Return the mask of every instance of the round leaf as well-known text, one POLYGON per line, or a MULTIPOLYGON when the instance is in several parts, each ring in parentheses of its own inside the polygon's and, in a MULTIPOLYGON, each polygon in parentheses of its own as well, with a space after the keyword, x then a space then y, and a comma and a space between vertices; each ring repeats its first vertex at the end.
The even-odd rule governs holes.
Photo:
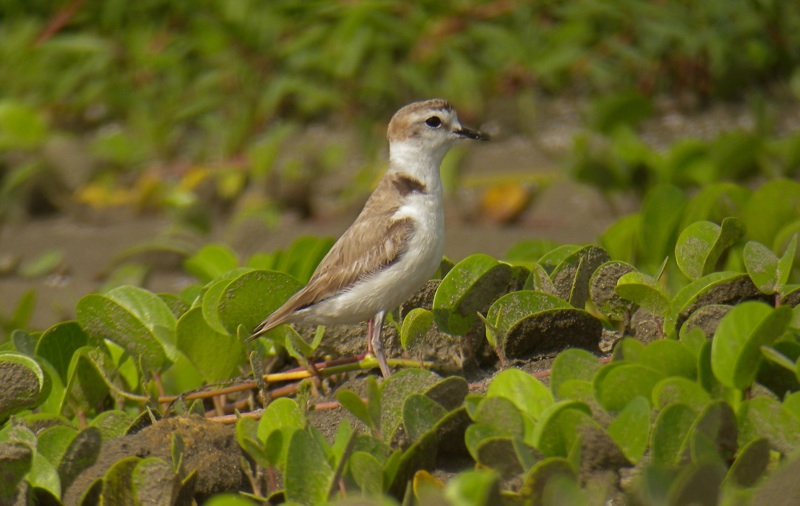
POLYGON ((506 369, 495 376, 488 388, 486 394, 487 398, 494 396, 506 398, 513 402, 520 411, 530 416, 533 420, 537 420, 544 409, 553 404, 553 397, 549 389, 531 375, 517 369, 506 369))
POLYGON ((506 357, 523 357, 535 354, 555 352, 570 347, 577 347, 595 349, 602 335, 602 324, 599 320, 583 310, 577 309, 557 297, 538 292, 528 291, 520 291, 507 294, 497 300, 490 308, 486 317, 486 329, 488 341, 499 343, 506 357))
POLYGON ((564 398, 564 392, 562 392, 562 387, 566 382, 576 380, 587 381, 591 381, 596 373, 602 366, 597 357, 586 350, 572 348, 564 351, 557 356, 554 361, 551 368, 550 383, 552 391, 557 398, 564 398))
POLYGON ((663 377, 662 373, 638 364, 620 363, 612 363, 605 366, 597 375, 594 382, 595 396, 600 404, 608 411, 616 412, 621 410, 638 395, 650 400, 652 389, 663 377))
POLYGON ((633 266, 624 262, 613 261, 605 263, 596 269, 590 280, 590 297, 594 305, 602 314, 608 318, 616 320, 622 320, 631 310, 632 302, 623 300, 615 290, 619 280, 623 275, 636 270, 633 266))
POLYGON ((744 225, 737 218, 726 218, 720 226, 708 221, 699 221, 691 224, 682 231, 678 239, 675 250, 675 258, 678 266, 685 275, 691 279, 697 279, 712 272, 723 252, 738 241, 744 234, 744 225))
POLYGON ((237 326, 242 325, 248 329, 253 329, 267 316, 280 306, 291 296, 302 288, 301 284, 290 276, 279 272, 271 271, 254 270, 243 274, 231 281, 219 295, 215 302, 220 321, 229 334, 236 335, 237 326))
POLYGON ((778 269, 779 259, 771 250, 762 244, 754 241, 749 241, 745 246, 743 252, 743 258, 748 274, 756 286, 762 293, 771 294, 776 292, 779 284, 778 277, 778 269))
POLYGON ((670 307, 670 300, 668 295, 662 286, 652 277, 640 272, 634 271, 623 275, 618 280, 616 288, 616 292, 622 298, 630 301, 647 310, 651 313, 658 316, 664 316, 668 311, 670 307))
POLYGON ((32 409, 41 402, 41 395, 45 382, 45 375, 37 362, 29 357, 19 353, 10 352, 0 354, 0 384, 4 385, 0 391, 0 420, 4 420, 10 415, 26 409, 32 409))
POLYGON ((428 333, 433 323, 433 313, 427 309, 421 308, 415 308, 408 313, 403 320, 400 335, 401 345, 404 350, 409 351, 415 349, 428 333))
POLYGON ((438 288, 434 297, 433 306, 434 319, 441 330, 454 335, 465 335, 475 324, 478 312, 484 310, 501 294, 507 291, 512 275, 511 266, 484 254, 474 254, 456 264, 444 278, 438 288))
POLYGON ((589 284, 591 276, 599 266, 610 260, 608 253, 602 248, 591 245, 582 248, 566 257, 552 272, 551 277, 558 296, 567 301, 576 308, 583 309, 589 297, 589 284))
POLYGON ((650 432, 650 404, 644 397, 634 397, 608 426, 608 433, 619 446, 626 457, 634 464, 643 456, 647 448, 650 432))
POLYGON ((155 329, 163 327, 158 322, 170 325, 173 333, 175 328, 175 318, 164 302, 154 294, 150 297, 138 297, 129 292, 125 294, 119 293, 121 302, 111 296, 109 291, 107 295, 91 294, 84 297, 79 301, 76 309, 78 321, 89 336, 98 339, 107 339, 123 347, 130 355, 138 358, 146 370, 160 370, 167 363, 167 353, 159 336, 163 337, 163 333, 155 329), (127 306, 125 295, 133 295, 127 301, 133 303, 132 307, 127 306))
POLYGON ((244 361, 244 350, 236 335, 218 333, 205 321, 201 308, 194 308, 187 312, 179 319, 177 327, 177 347, 186 356, 209 383, 214 383, 231 378, 237 373, 239 365, 244 361))
POLYGON ((784 306, 774 309, 763 303, 750 301, 743 303, 733 308, 720 322, 712 344, 711 355, 711 365, 715 376, 722 384, 734 388, 743 389, 751 385, 758 370, 758 365, 763 357, 760 350, 761 346, 767 345, 778 339, 787 328, 792 316, 792 309, 784 306))

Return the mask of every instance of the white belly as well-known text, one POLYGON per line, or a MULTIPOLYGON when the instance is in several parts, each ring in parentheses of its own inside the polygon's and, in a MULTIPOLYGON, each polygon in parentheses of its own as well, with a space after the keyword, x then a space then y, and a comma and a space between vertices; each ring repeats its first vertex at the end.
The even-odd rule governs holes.
POLYGON ((391 311, 419 290, 435 272, 441 262, 444 246, 444 220, 440 195, 415 195, 394 214, 396 218, 410 217, 414 219, 415 227, 410 237, 407 249, 398 261, 364 279, 343 293, 327 299, 297 312, 291 321, 312 324, 346 324, 362 322, 371 318, 380 311, 391 311))

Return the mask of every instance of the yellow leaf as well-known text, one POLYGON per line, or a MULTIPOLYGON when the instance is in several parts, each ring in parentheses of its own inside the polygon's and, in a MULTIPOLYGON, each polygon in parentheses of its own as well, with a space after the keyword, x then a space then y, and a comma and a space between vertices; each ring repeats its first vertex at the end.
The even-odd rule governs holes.
POLYGON ((485 219, 497 223, 510 223, 516 220, 527 208, 531 202, 534 193, 529 185, 525 184, 511 183, 502 183, 490 186, 484 193, 481 199, 480 206, 480 216, 485 219))

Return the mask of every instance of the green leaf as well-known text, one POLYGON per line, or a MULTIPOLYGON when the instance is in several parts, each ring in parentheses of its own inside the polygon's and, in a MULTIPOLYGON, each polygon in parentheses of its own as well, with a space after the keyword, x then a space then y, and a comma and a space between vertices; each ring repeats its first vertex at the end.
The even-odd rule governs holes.
POLYGON ((659 284, 657 280, 643 273, 634 271, 623 275, 618 279, 616 289, 617 294, 622 298, 630 301, 647 310, 651 313, 657 316, 664 316, 668 311, 670 307, 670 299, 664 288, 659 284))
POLYGON ((591 408, 582 402, 569 400, 556 403, 550 406, 541 413, 541 417, 535 428, 531 443, 546 457, 560 456, 567 457, 577 438, 586 425, 597 424, 591 418, 591 408))
POLYGON ((403 404, 403 422, 406 433, 412 442, 418 441, 428 431, 432 429, 439 420, 447 414, 447 410, 435 401, 424 395, 418 394, 413 394, 407 398, 403 404))
POLYGON ((16 504, 18 486, 29 472, 33 464, 34 453, 29 446, 19 443, 0 443, 0 466, 3 470, 3 475, 4 479, 0 481, 0 501, 9 504, 16 504))
POLYGON ((558 265, 559 265, 572 255, 581 249, 581 247, 577 245, 561 245, 543 255, 539 258, 538 263, 548 273, 552 273, 558 265))
POLYGON ((634 397, 611 422, 607 428, 608 433, 621 449, 627 459, 635 464, 641 459, 647 449, 650 432, 650 405, 645 397, 634 397))
POLYGON ((206 506, 254 506, 258 504, 238 494, 228 493, 223 494, 216 494, 203 503, 206 506))
POLYGON ((455 335, 465 335, 477 321, 477 313, 485 309, 501 294, 507 291, 512 273, 511 266, 484 254, 474 254, 457 263, 444 278, 438 288, 434 297, 433 306, 434 321, 442 331, 455 335))
POLYGON ((558 457, 552 457, 543 460, 534 465, 525 476, 519 494, 526 504, 543 504, 543 497, 545 494, 545 490, 549 483, 560 477, 564 477, 575 480, 577 477, 570 463, 567 459, 558 457))
POLYGON ((591 276, 599 266, 610 260, 608 253, 602 248, 591 245, 582 248, 572 253, 561 261, 551 273, 551 278, 555 287, 557 295, 579 309, 583 309, 589 298, 589 286, 591 276))
POLYGON ((286 428, 293 430, 303 429, 305 425, 305 418, 303 412, 294 400, 289 398, 279 398, 270 403, 267 407, 259 423, 258 430, 258 438, 262 441, 266 441, 267 437, 274 431, 286 428))
POLYGON ((641 217, 642 223, 639 229, 639 242, 641 248, 643 267, 658 265, 663 259, 669 256, 672 252, 677 235, 677 227, 680 221, 687 200, 682 190, 675 186, 669 185, 661 185, 653 188, 649 191, 642 205, 641 217))
POLYGON ((57 371, 62 381, 66 381, 69 366, 73 353, 78 349, 88 344, 89 337, 86 333, 76 321, 67 321, 56 324, 45 331, 39 339, 36 346, 36 355, 40 356, 48 361, 57 371))
POLYGON ((594 349, 599 342, 602 332, 602 323, 587 312, 573 307, 557 297, 538 292, 524 290, 510 293, 501 297, 490 307, 485 319, 487 339, 501 346, 505 356, 513 358, 559 351, 569 346, 594 349))
POLYGON ((280 258, 274 269, 288 274, 299 281, 303 284, 307 283, 317 266, 328 252, 335 242, 332 238, 323 238, 312 236, 303 236, 295 240, 280 258))
POLYGON ((750 196, 750 192, 747 188, 735 183, 725 181, 723 182, 714 182, 700 187, 697 192, 691 199, 685 209, 681 227, 682 229, 695 222, 706 220, 716 223, 721 223, 726 217, 735 216, 742 216, 744 206, 750 196))
POLYGON ((40 412, 50 414, 57 415, 61 413, 61 410, 66 393, 64 383, 59 374, 51 364, 45 360, 40 360, 38 363, 45 374, 45 386, 42 393, 43 397, 42 401, 39 407, 40 412))
POLYGON ((665 318, 664 329, 667 334, 679 330, 678 324, 682 324, 692 313, 701 307, 711 304, 720 304, 733 303, 756 296, 758 292, 746 274, 728 271, 723 271, 710 274, 690 283, 680 290, 672 299, 671 309, 665 318))
POLYGON ((404 317, 400 333, 400 339, 403 350, 410 352, 420 346, 433 324, 433 313, 427 309, 421 308, 414 308, 404 317))
POLYGON ((41 394, 45 385, 45 375, 38 363, 26 355, 13 352, 0 353, 0 377, 5 378, 3 387, 0 391, 0 420, 4 420, 13 414, 28 409, 32 409, 41 403, 44 399, 41 394))
POLYGON ((306 430, 298 430, 291 436, 284 479, 286 498, 290 501, 311 505, 318 504, 323 504, 328 501, 333 483, 334 471, 328 462, 324 451, 320 444, 319 440, 306 430))
POLYGON ((341 389, 337 391, 336 396, 337 401, 354 416, 372 430, 377 430, 379 421, 373 419, 369 410, 366 402, 353 392, 349 390, 341 389))
POLYGON ((711 399, 708 393, 696 382, 684 377, 675 376, 665 378, 655 385, 652 392, 652 397, 655 408, 662 409, 670 404, 676 403, 680 403, 698 411, 699 412, 711 399))
POLYGON ((731 407, 723 400, 714 400, 706 405, 692 427, 689 443, 689 449, 693 463, 717 462, 723 463, 731 460, 737 448, 737 431, 736 416, 731 407))
POLYGON ((468 427, 466 433, 467 449, 474 448, 483 439, 490 437, 523 438, 525 436, 528 424, 522 413, 513 402, 503 397, 488 397, 481 402, 473 418, 475 423, 468 427))
POLYGON ((580 380, 590 382, 602 366, 597 357, 589 352, 584 350, 572 348, 559 353, 555 359, 551 367, 550 383, 552 392, 557 399, 562 399, 566 398, 562 389, 568 381, 580 380))
POLYGON ((36 110, 20 102, 9 100, 3 100, 0 104, 0 151, 15 150, 28 150, 36 148, 44 142, 48 133, 48 127, 42 115, 36 110))
POLYGON ((556 289, 546 270, 542 265, 535 263, 530 268, 530 273, 523 286, 523 290, 532 290, 552 295, 556 295, 556 289))
POLYGON ((696 379, 697 371, 696 357, 681 343, 675 340, 661 339, 649 343, 641 352, 635 361, 647 367, 660 372, 665 376, 681 376, 690 379, 696 379))
POLYGON ((613 350, 612 363, 624 360, 630 362, 634 362, 638 361, 646 346, 640 341, 630 337, 624 337, 622 340, 618 341, 613 350))
POLYGON ((235 334, 221 333, 214 330, 203 317, 202 309, 197 307, 188 311, 178 320, 176 333, 177 337, 177 347, 191 362, 203 376, 207 383, 216 383, 230 378, 236 375, 244 358, 244 351, 241 343, 235 334))
POLYGON ((752 194, 745 207, 742 214, 748 231, 749 238, 762 244, 772 245, 780 229, 790 222, 797 219, 800 214, 800 183, 790 179, 778 178, 766 182, 752 194))
POLYGON ((609 253, 610 257, 616 260, 633 261, 636 257, 638 240, 642 219, 641 214, 635 213, 623 217, 619 219, 606 229, 600 238, 600 242, 604 249, 609 253))
POLYGON ((760 350, 763 355, 769 360, 782 367, 793 372, 795 371, 796 367, 796 362, 790 359, 785 355, 781 353, 777 350, 771 347, 765 346, 761 346, 760 350))
POLYGON ((705 501, 715 499, 706 499, 710 497, 716 498, 719 492, 725 472, 725 466, 717 460, 713 462, 691 463, 685 466, 679 471, 668 492, 665 504, 687 504, 701 504, 705 501))
POLYGON ((640 396, 650 399, 654 386, 664 377, 662 373, 638 364, 620 363, 612 363, 603 367, 596 376, 594 382, 595 396, 597 400, 607 411, 618 412, 625 408, 635 397, 640 396))
POLYGON ((616 291, 616 287, 620 278, 624 275, 634 271, 634 267, 628 263, 616 261, 609 261, 598 267, 592 275, 590 282, 590 298, 595 307, 607 318, 618 321, 626 318, 632 311, 633 303, 622 299, 616 291))
POLYGON ((163 460, 153 457, 149 457, 138 462, 131 475, 131 487, 138 504, 155 504, 167 497, 176 497, 180 488, 180 482, 174 472, 171 465, 163 460))
POLYGON ((355 482, 364 494, 368 496, 379 496, 383 491, 383 480, 382 463, 371 454, 363 451, 354 451, 349 460, 350 471, 355 482))
MULTIPOLYGON (((253 270, 240 275, 228 283, 211 302, 220 321, 226 331, 231 334, 236 335, 236 330, 239 325, 243 325, 247 329, 253 329, 266 317, 286 301, 289 297, 302 288, 301 284, 292 277, 278 272, 253 270)), ((210 297, 208 293, 204 299, 205 306, 205 299, 210 297)), ((209 319, 205 310, 204 315, 209 319)))
POLYGON ((8 329, 22 329, 30 327, 30 323, 36 306, 36 291, 32 289, 28 289, 19 299, 16 306, 8 321, 3 321, 3 316, 0 316, 0 328, 5 327, 8 329))
POLYGON ((723 385, 739 389, 747 388, 752 384, 758 369, 758 365, 762 358, 760 347, 771 343, 779 338, 787 328, 792 316, 791 309, 785 306, 774 309, 762 303, 750 301, 740 304, 732 309, 720 322, 712 344, 711 357, 712 369, 716 377, 723 385))
POLYGON ((602 133, 609 134, 619 127, 624 126, 634 127, 652 114, 653 106, 650 98, 631 92, 624 92, 600 97, 593 102, 589 120, 590 126, 602 133))
POLYGON ((135 494, 133 488, 132 478, 133 472, 137 465, 143 459, 133 456, 120 459, 110 467, 103 478, 100 499, 103 504, 135 504, 135 494))
POLYGON ((210 244, 205 246, 184 261, 184 267, 186 271, 198 278, 201 282, 206 283, 221 276, 226 272, 235 269, 238 265, 238 260, 236 255, 229 247, 219 244, 210 244))
POLYGON ((58 466, 72 441, 78 435, 78 430, 72 427, 64 425, 56 425, 40 431, 37 440, 37 451, 53 465, 58 466))
POLYGON ((74 353, 67 374, 66 392, 83 409, 95 409, 100 411, 107 395, 111 392, 120 398, 129 398, 140 402, 146 400, 147 396, 140 396, 127 392, 123 384, 118 370, 114 365, 109 355, 101 348, 87 346, 79 349, 74 353))
POLYGON ((745 232, 743 223, 735 218, 725 218, 720 226, 708 221, 699 221, 691 224, 682 231, 676 244, 675 257, 678 266, 687 277, 694 280, 713 272, 722 254, 730 247, 743 237, 745 232))
POLYGON ((483 470, 475 470, 460 473, 452 479, 447 482, 444 492, 444 496, 449 500, 449 504, 458 505, 485 505, 500 504, 504 501, 500 489, 500 485, 496 473, 483 470))
POLYGON ((724 482, 740 487, 752 487, 756 484, 766 471, 770 461, 769 449, 770 445, 768 439, 764 437, 760 437, 752 440, 744 447, 740 451, 730 468, 724 482))
POLYGON ((403 411, 403 404, 408 396, 417 393, 424 392, 441 380, 439 376, 428 370, 410 368, 399 371, 388 378, 380 385, 380 428, 385 440, 390 441, 402 421, 403 411))
POLYGON ((762 244, 754 241, 750 241, 745 246, 743 252, 743 258, 748 274, 761 293, 770 294, 776 293, 779 289, 778 270, 779 259, 771 250, 762 244))
POLYGON ((258 430, 259 422, 253 418, 247 417, 243 417, 237 420, 235 431, 236 440, 240 447, 256 462, 264 468, 268 468, 276 463, 269 458, 265 445, 258 437, 258 430))
POLYGON ((61 478, 61 486, 63 490, 67 490, 80 473, 95 463, 98 457, 100 449, 102 445, 102 439, 100 431, 95 427, 88 427, 80 432, 73 438, 58 465, 58 473, 61 478))
POLYGON ((661 465, 670 466, 679 465, 683 457, 682 452, 685 448, 690 432, 695 421, 698 417, 698 413, 688 406, 678 403, 665 406, 659 413, 654 424, 651 442, 651 450, 653 462, 661 465))
POLYGON ((133 422, 133 417, 127 412, 119 410, 111 410, 101 413, 91 421, 90 426, 98 428, 104 441, 113 439, 125 435, 128 429, 133 422))
POLYGON ((783 292, 789 281, 793 268, 796 252, 798 235, 796 232, 790 240, 782 257, 779 262, 777 272, 777 283, 776 288, 778 292, 783 292))
POLYGON ((523 413, 529 416, 536 421, 543 411, 553 403, 553 397, 549 389, 530 375, 517 369, 506 369, 495 376, 488 388, 486 394, 487 398, 495 396, 509 399, 523 413))
POLYGON ((508 262, 515 265, 523 265, 530 268, 546 253, 557 247, 558 243, 551 241, 539 239, 531 239, 518 242, 509 248, 503 258, 508 262))
POLYGON ((157 371, 166 365, 168 356, 175 359, 174 336, 176 321, 167 305, 156 295, 136 287, 124 286, 113 290, 104 295, 92 294, 83 297, 78 303, 76 311, 78 321, 89 336, 95 339, 107 339, 121 346, 131 355, 139 358, 145 370, 157 371))
POLYGON ((30 278, 44 276, 53 273, 58 266, 63 262, 64 254, 61 250, 52 250, 42 253, 35 257, 24 262, 19 269, 19 273, 24 277, 30 278))
POLYGON ((46 459, 37 451, 34 455, 32 465, 30 471, 26 477, 26 481, 33 487, 47 491, 55 497, 61 497, 61 486, 59 477, 55 465, 46 459))
POLYGON ((486 317, 487 324, 486 331, 489 342, 503 344, 508 333, 524 319, 537 313, 554 309, 572 309, 571 305, 557 297, 539 292, 525 290, 505 294, 494 302, 490 307, 486 317))
POLYGON ((772 449, 786 456, 791 454, 800 447, 800 419, 776 400, 766 397, 756 397, 742 402, 737 413, 738 431, 738 446, 745 446, 757 438, 764 437, 768 439, 772 449))

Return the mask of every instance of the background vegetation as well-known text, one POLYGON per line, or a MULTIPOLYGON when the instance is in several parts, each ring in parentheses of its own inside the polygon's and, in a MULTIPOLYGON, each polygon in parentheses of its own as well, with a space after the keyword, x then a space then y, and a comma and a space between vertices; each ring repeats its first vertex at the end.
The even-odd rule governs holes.
MULTIPOLYGON (((337 399, 367 431, 340 424, 332 443, 310 425, 309 384, 292 385, 297 400, 274 402, 261 422, 239 418, 234 437, 249 460, 238 463, 250 480, 251 500, 275 493, 297 503, 315 504, 341 493, 444 498, 454 504, 534 503, 581 504, 621 497, 632 504, 760 504, 790 484, 800 449, 800 327, 796 246, 800 223, 800 133, 779 126, 784 102, 800 98, 800 4, 778 0, 489 2, 366 2, 94 0, 0 2, 0 223, 57 214, 79 219, 82 210, 118 208, 168 214, 177 223, 207 228, 210 217, 258 216, 268 222, 292 204, 273 189, 289 181, 311 189, 319 176, 338 170, 353 150, 364 161, 341 177, 340 199, 362 197, 375 178, 385 119, 397 106, 420 97, 443 96, 457 103, 463 118, 482 118, 498 97, 514 105, 521 125, 532 104, 563 94, 585 102, 584 127, 562 162, 566 172, 610 197, 623 193, 640 201, 638 212, 620 217, 592 247, 522 240, 500 260, 476 254, 454 265, 444 261, 430 305, 399 316, 392 324, 409 354, 435 335, 461 343, 472 339, 503 363, 572 346, 595 349, 603 336, 617 342, 609 364, 573 349, 556 357, 549 386, 512 368, 496 376, 483 395, 469 395, 465 380, 410 368, 378 385, 367 379, 363 392, 339 391, 337 399), (642 121, 663 112, 662 98, 685 110, 746 102, 755 120, 752 127, 656 146, 642 136, 642 121), (441 484, 424 472, 455 447, 474 470, 441 484), (347 148, 329 140, 314 144, 314 152, 286 153, 307 141, 316 124, 356 133, 347 148), (639 479, 620 485, 599 475, 634 468, 639 479)), ((177 395, 260 371, 261 359, 284 352, 305 367, 324 334, 306 342, 288 326, 251 346, 242 340, 262 316, 301 286, 332 242, 306 237, 283 251, 240 258, 224 244, 180 248, 183 269, 194 281, 180 293, 160 294, 122 282, 138 276, 116 272, 99 292, 85 294, 75 308, 76 317, 37 333, 29 328, 34 293, 0 312, 0 374, 9 379, 0 399, 0 465, 8 478, 0 487, 0 501, 34 499, 48 503, 201 497, 199 473, 188 464, 194 441, 172 429, 157 458, 123 457, 85 484, 79 480, 111 440, 133 436, 165 412, 218 414, 252 407, 255 400, 234 394, 216 401, 177 395)), ((361 358, 323 373, 372 368, 375 363, 361 358)), ((242 389, 267 391, 260 380, 242 389)), ((58 261, 44 257, 40 272, 58 261)))
MULTIPOLYGON (((342 155, 323 143, 316 163, 276 167, 279 148, 310 122, 355 126, 360 135, 357 151, 373 161, 382 143, 374 128, 402 104, 420 97, 443 96, 456 103, 466 119, 480 115, 491 98, 571 93, 590 97, 635 96, 634 102, 604 104, 591 124, 607 134, 614 125, 647 117, 654 98, 666 94, 699 106, 724 99, 769 98, 776 82, 790 83, 796 94, 800 88, 800 9, 793 2, 759 1, 656 2, 637 0, 546 2, 416 2, 412 5, 391 1, 347 2, 145 0, 134 4, 119 0, 101 2, 38 0, 0 3, 4 31, 0 47, 0 173, 3 216, 64 211, 76 200, 97 207, 119 205, 164 209, 204 208, 198 201, 231 202, 253 186, 263 194, 272 177, 314 180, 314 171, 332 170, 342 155)), ((373 172, 363 178, 352 175, 358 193, 368 190, 373 172)), ((632 184, 624 180, 596 176, 599 185, 632 184)), ((251 211, 270 209, 270 203, 254 198, 251 211)))

